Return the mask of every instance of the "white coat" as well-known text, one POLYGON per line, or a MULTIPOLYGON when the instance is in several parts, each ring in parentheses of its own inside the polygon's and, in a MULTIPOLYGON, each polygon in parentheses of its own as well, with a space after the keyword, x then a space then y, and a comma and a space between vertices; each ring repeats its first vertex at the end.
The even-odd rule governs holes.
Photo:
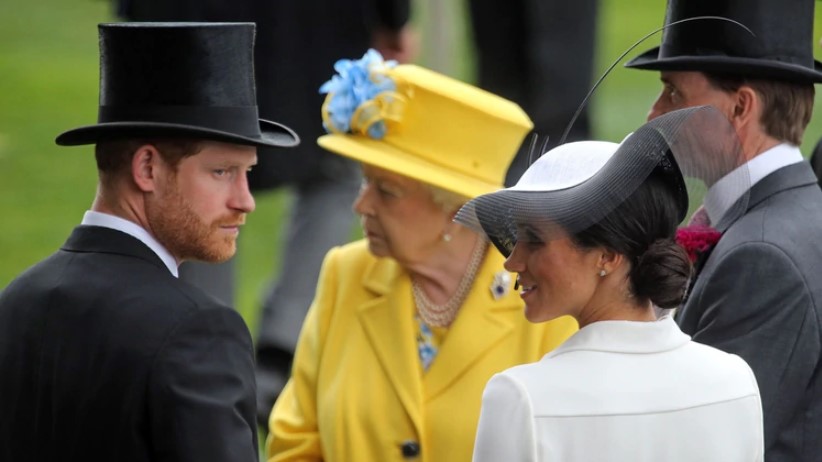
POLYGON ((704 462, 746 462, 763 460, 763 426, 760 396, 752 371, 741 358, 692 341, 681 331, 669 316, 654 322, 608 321, 595 322, 583 328, 539 362, 511 368, 494 376, 485 387, 473 458, 474 462, 501 461, 623 462, 627 461, 704 462))

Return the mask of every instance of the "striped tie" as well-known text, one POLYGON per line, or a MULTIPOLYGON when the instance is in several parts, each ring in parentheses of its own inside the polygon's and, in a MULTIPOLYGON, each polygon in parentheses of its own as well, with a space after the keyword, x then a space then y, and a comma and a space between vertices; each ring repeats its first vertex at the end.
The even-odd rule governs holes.
POLYGON ((697 210, 693 214, 688 222, 688 226, 699 226, 708 227, 712 224, 709 216, 704 206, 705 205, 700 205, 697 210))

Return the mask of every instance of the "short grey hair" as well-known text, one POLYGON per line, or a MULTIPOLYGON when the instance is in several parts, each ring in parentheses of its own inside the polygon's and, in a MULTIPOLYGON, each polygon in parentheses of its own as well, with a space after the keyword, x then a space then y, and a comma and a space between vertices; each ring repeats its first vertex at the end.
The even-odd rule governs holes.
POLYGON ((433 202, 443 209, 445 211, 449 213, 455 212, 471 199, 462 195, 425 183, 422 184, 430 191, 433 202))

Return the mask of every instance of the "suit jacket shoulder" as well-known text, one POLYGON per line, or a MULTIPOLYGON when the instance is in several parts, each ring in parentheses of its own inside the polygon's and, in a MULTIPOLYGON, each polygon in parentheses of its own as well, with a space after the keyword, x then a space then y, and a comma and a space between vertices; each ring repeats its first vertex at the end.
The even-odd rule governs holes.
POLYGON ((695 336, 699 330, 698 322, 713 305, 713 294, 726 294, 722 301, 728 312, 744 310, 757 305, 751 303, 767 299, 783 305, 799 291, 814 302, 801 305, 806 309, 818 311, 822 308, 822 283, 817 282, 815 275, 822 269, 822 198, 822 191, 816 185, 815 178, 807 163, 803 162, 779 170, 766 177, 752 188, 747 212, 726 230, 707 261, 680 316, 680 323, 684 332, 695 336))
POLYGON ((13 460, 26 450, 33 460, 82 457, 95 460, 158 460, 160 452, 178 460, 254 460, 256 456, 253 361, 250 335, 240 315, 172 275, 158 257, 140 241, 124 233, 101 227, 79 226, 59 251, 21 275, 0 296, 0 336, 9 348, 0 348, 0 375, 17 379, 0 383, 0 460, 13 460))

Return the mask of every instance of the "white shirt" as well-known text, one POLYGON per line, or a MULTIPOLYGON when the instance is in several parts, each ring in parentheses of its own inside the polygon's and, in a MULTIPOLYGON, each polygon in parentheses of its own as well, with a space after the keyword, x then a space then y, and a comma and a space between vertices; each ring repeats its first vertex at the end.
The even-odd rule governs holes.
POLYGON ((602 321, 587 325, 537 363, 517 366, 495 375, 488 383, 484 392, 473 457, 474 462, 535 462, 539 461, 586 462, 751 462, 763 460, 764 446, 761 402, 757 385, 750 367, 740 357, 691 341, 668 316, 654 322, 602 321))
POLYGON ((787 143, 777 144, 772 148, 761 153, 723 177, 709 188, 703 203, 711 223, 716 224, 726 214, 733 204, 757 183, 770 174, 784 167, 800 162, 804 160, 798 147, 787 143))
POLYGON ((143 228, 135 223, 116 216, 104 213, 92 211, 86 211, 81 224, 86 225, 103 227, 120 231, 130 235, 139 240, 149 247, 163 262, 167 267, 173 276, 179 277, 178 270, 178 266, 174 258, 162 244, 161 244, 143 228))

